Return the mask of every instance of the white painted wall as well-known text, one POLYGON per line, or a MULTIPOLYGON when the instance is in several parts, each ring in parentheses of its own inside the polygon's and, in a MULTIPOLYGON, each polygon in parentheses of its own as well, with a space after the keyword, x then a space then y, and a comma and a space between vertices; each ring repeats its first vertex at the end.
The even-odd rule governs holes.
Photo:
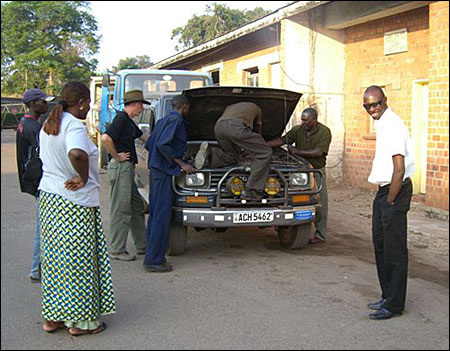
POLYGON ((289 128, 300 123, 301 112, 306 108, 311 106, 317 109, 319 114, 319 121, 329 127, 332 133, 332 141, 327 159, 327 176, 331 179, 338 179, 342 177, 342 163, 344 147, 344 118, 343 114, 344 92, 345 58, 344 31, 326 30, 321 24, 320 16, 315 17, 313 22, 305 15, 282 21, 282 30, 284 30, 284 48, 285 52, 284 79, 286 89, 300 92, 304 94, 296 110, 295 115, 288 127, 289 128), (311 31, 310 26, 315 28, 311 31))

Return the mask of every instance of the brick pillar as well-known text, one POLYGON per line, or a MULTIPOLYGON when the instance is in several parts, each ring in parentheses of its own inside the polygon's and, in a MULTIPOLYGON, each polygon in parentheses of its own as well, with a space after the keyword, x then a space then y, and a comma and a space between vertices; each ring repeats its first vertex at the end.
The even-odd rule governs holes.
POLYGON ((426 204, 433 207, 449 210, 449 53, 449 1, 438 1, 429 4, 430 48, 429 93, 429 107, 428 126, 429 130, 428 139, 428 162, 427 175, 426 204))

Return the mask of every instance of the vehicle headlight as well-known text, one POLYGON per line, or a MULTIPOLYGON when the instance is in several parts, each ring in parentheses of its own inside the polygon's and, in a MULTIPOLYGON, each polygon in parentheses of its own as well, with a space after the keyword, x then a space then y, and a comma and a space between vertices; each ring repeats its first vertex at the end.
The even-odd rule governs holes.
POLYGON ((204 185, 205 183, 205 175, 202 173, 193 173, 195 174, 190 174, 185 176, 185 183, 187 187, 200 187, 204 185))
POLYGON ((304 186, 308 184, 308 178, 309 178, 307 173, 292 173, 291 176, 291 180, 290 182, 291 186, 304 186))
POLYGON ((281 187, 280 183, 277 179, 273 177, 269 177, 266 182, 265 189, 264 189, 267 194, 270 195, 274 195, 278 194, 281 189, 281 187))
POLYGON ((231 193, 236 196, 239 196, 242 192, 244 188, 244 184, 243 180, 239 177, 233 177, 228 181, 227 186, 231 193))

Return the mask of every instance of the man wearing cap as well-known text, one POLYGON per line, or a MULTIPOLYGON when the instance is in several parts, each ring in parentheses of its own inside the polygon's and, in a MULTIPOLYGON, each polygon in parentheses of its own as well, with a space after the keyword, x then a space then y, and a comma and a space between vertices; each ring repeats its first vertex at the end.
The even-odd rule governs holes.
POLYGON ((48 109, 47 102, 52 101, 54 97, 47 96, 41 89, 28 89, 23 96, 23 101, 27 107, 28 111, 20 120, 18 124, 16 136, 16 151, 18 171, 20 187, 22 192, 32 195, 36 198, 35 211, 35 222, 34 247, 32 265, 29 275, 32 282, 39 282, 40 250, 39 208, 37 199, 38 195, 38 186, 41 173, 28 175, 30 169, 26 170, 31 158, 36 156, 38 144, 37 136, 41 128, 41 124, 38 121, 41 116, 46 113, 48 109))
POLYGON ((145 142, 146 138, 131 118, 138 116, 143 111, 143 104, 150 105, 150 102, 144 100, 142 90, 133 90, 124 93, 124 110, 117 113, 113 121, 102 136, 102 141, 111 157, 108 166, 107 171, 111 186, 110 197, 110 232, 111 240, 109 256, 113 259, 128 261, 135 260, 136 256, 130 254, 125 250, 128 233, 130 230, 139 256, 145 254, 146 246, 146 230, 144 220, 144 206, 134 180, 135 176, 135 166, 138 162, 134 139, 139 138, 145 142))

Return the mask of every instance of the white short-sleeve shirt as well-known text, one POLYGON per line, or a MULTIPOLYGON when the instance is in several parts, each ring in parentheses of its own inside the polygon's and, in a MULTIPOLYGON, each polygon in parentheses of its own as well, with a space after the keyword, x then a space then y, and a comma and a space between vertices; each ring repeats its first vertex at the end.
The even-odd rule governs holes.
POLYGON ((368 180, 371 183, 383 186, 391 183, 394 168, 392 156, 396 155, 400 155, 404 156, 405 168, 404 180, 414 174, 414 161, 412 151, 412 144, 409 135, 409 131, 399 116, 393 112, 389 107, 383 114, 380 119, 375 121, 376 133, 376 150, 375 157, 373 161, 372 170, 368 180))
POLYGON ((59 135, 55 136, 46 134, 41 128, 40 137, 40 157, 43 163, 43 176, 40 182, 39 189, 51 193, 57 194, 70 201, 82 206, 91 207, 95 207, 100 206, 100 185, 98 169, 98 149, 89 138, 84 124, 78 119, 68 112, 64 112, 62 116, 59 135), (78 175, 71 163, 69 159, 69 151, 73 149, 80 149, 86 152, 89 157, 89 176, 88 181, 85 186, 75 191, 65 189, 64 184, 66 181, 78 175))

